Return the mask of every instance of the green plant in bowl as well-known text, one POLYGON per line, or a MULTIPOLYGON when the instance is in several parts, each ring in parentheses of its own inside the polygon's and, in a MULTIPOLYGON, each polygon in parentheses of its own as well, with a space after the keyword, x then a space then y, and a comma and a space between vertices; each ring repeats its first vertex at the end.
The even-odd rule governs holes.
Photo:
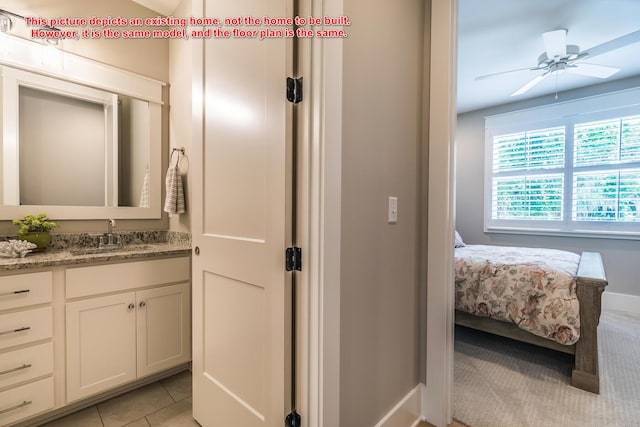
POLYGON ((35 244, 37 246, 34 252, 38 251, 42 251, 47 248, 50 238, 50 230, 57 228, 57 223, 50 221, 45 213, 42 213, 37 215, 28 215, 20 219, 14 219, 12 224, 19 226, 17 233, 18 238, 35 244))

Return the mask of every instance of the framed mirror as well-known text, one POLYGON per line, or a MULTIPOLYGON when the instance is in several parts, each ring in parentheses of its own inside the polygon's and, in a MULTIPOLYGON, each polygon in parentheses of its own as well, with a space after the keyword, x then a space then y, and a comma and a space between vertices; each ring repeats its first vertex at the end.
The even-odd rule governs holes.
POLYGON ((161 218, 161 187, 160 183, 162 83, 61 51, 55 53, 62 56, 62 69, 53 69, 42 62, 34 61, 40 50, 53 48, 2 34, 2 44, 10 42, 13 48, 0 50, 1 148, 0 164, 3 179, 0 191, 0 219, 12 219, 30 213, 45 212, 55 219, 98 219, 102 218, 147 219, 161 218))

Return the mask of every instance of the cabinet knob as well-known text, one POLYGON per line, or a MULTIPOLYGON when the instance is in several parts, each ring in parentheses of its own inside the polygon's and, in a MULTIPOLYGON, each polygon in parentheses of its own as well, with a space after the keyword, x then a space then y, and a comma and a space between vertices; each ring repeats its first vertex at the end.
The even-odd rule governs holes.
POLYGON ((141 308, 144 308, 146 305, 145 301, 141 301, 139 304, 140 309, 141 308))
POLYGON ((200 253, 200 249, 197 245, 194 249, 195 255, 199 255, 200 253))
POLYGON ((128 306, 128 310, 130 311, 134 309, 135 308, 135 304, 131 303, 128 306))

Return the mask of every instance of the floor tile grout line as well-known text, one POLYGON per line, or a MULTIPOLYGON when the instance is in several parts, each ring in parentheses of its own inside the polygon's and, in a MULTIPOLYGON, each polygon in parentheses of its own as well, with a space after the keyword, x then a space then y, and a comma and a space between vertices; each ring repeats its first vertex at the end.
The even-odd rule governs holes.
POLYGON ((128 426, 141 420, 144 419, 147 425, 150 425, 149 421, 146 418, 146 416, 143 416, 126 424, 124 427, 128 426))
MULTIPOLYGON (((176 401, 169 405, 162 408, 160 408, 150 413, 145 415, 144 418, 146 419, 148 426, 152 426, 151 422, 148 417, 166 409, 172 406, 184 401, 193 396, 190 395, 180 400, 176 401)), ((194 417, 191 414, 192 418, 194 417)))
MULTIPOLYGON (((124 394, 116 396, 112 399, 119 397, 125 396, 128 394, 141 389, 145 387, 151 386, 156 383, 165 391, 170 398, 172 402, 147 414, 146 414, 139 418, 130 422, 134 422, 144 417, 148 424, 150 424, 147 418, 147 416, 164 409, 176 403, 171 395, 165 387, 161 384, 160 380, 153 382, 141 387, 130 391, 124 394)), ((95 405, 98 410, 102 423, 103 427, 105 427, 104 420, 103 422, 102 415, 97 405, 95 405)), ((106 402, 109 400, 105 401, 106 402)))
POLYGON ((192 395, 190 394, 176 401, 176 403, 181 402, 187 399, 192 397, 192 395))
POLYGON ((105 423, 99 408, 98 405, 99 404, 96 404, 92 406, 94 406, 99 416, 102 427, 105 427, 105 423))
POLYGON ((144 415, 145 418, 158 412, 168 408, 177 403, 175 402, 171 402, 170 404, 160 407, 156 409, 151 412, 144 415))
POLYGON ((162 382, 160 379, 159 381, 157 381, 167 393, 174 402, 175 403, 177 402, 173 396, 167 388, 162 382))

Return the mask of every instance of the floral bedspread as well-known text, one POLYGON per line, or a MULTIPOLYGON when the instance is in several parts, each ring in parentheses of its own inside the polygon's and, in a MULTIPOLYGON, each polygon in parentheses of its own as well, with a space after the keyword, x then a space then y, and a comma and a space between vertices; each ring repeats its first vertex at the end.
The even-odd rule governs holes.
POLYGON ((571 252, 549 249, 509 247, 479 245, 469 245, 455 249, 455 282, 456 288, 455 303, 456 309, 480 316, 487 316, 495 319, 514 323, 519 327, 536 335, 548 338, 569 346, 578 340, 580 328, 579 313, 579 304, 576 294, 575 275, 577 271, 580 256, 571 252))

